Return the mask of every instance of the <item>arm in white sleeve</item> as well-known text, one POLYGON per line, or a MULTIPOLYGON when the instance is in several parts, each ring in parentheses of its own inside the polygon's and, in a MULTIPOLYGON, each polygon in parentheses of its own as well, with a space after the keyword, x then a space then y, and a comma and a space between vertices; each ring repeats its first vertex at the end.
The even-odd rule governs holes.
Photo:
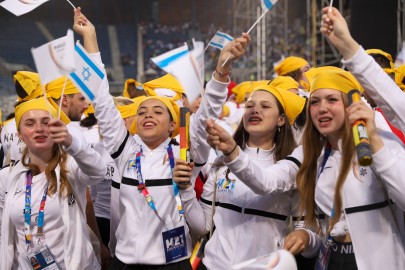
POLYGON ((207 161, 210 151, 210 147, 207 142, 207 133, 205 129, 205 120, 210 119, 217 119, 222 111, 222 107, 226 100, 227 96, 227 87, 229 83, 225 83, 217 81, 213 78, 207 83, 205 92, 199 108, 197 112, 193 114, 190 120, 190 129, 191 157, 195 163, 199 164, 203 164, 207 161))
POLYGON ((307 228, 304 223, 303 216, 301 220, 300 218, 300 214, 301 215, 299 207, 299 195, 298 191, 295 191, 292 198, 292 209, 291 213, 293 220, 292 224, 294 230, 305 230, 308 234, 309 238, 309 242, 308 245, 302 253, 301 251, 301 255, 307 258, 310 258, 316 256, 319 250, 320 246, 322 242, 321 238, 316 233, 316 228, 307 228))
POLYGON ((355 77, 364 88, 367 93, 375 102, 383 112, 386 118, 398 128, 405 131, 405 108, 403 104, 405 104, 405 94, 397 85, 394 80, 389 77, 384 71, 375 61, 372 57, 367 54, 363 48, 360 48, 351 59, 343 60, 341 61, 355 77))
MULTIPOLYGON (((104 146, 108 152, 112 155, 118 151, 120 147, 124 142, 128 134, 127 130, 121 116, 119 112, 116 108, 114 104, 113 99, 109 92, 109 86, 107 76, 104 76, 104 78, 97 95, 95 97, 93 103, 95 110, 95 116, 98 122, 103 139, 104 146)), ((101 57, 99 53, 91 54, 91 59, 101 66, 99 67, 104 66, 101 61, 101 57)), ((106 74, 105 70, 102 68, 104 74, 106 74)))
POLYGON ((237 178, 243 182, 254 192, 260 195, 264 195, 276 192, 285 192, 296 188, 296 175, 303 159, 302 146, 298 146, 293 152, 292 154, 285 159, 281 160, 276 163, 265 168, 256 165, 243 151, 239 150, 239 154, 237 158, 226 164, 237 178))
POLYGON ((387 132, 381 132, 380 135, 383 139, 384 145, 380 150, 372 155, 373 161, 371 168, 376 175, 380 177, 387 189, 389 197, 404 211, 405 209, 405 182, 403 178, 405 174, 405 157, 405 150, 403 145, 394 134, 387 132))
POLYGON ((74 160, 68 159, 69 164, 71 169, 70 173, 74 174, 74 179, 81 181, 86 185, 92 185, 96 184, 103 179, 107 171, 107 165, 105 161, 101 158, 100 154, 84 141, 80 140, 73 134, 71 134, 72 138, 72 143, 69 147, 64 149, 74 160))

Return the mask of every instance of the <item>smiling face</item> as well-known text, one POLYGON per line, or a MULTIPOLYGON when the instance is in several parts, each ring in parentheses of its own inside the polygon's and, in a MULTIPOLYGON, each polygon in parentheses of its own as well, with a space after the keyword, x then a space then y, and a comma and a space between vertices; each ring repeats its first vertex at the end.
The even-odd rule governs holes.
POLYGON ((321 134, 327 137, 330 143, 333 145, 339 140, 346 121, 345 106, 342 94, 341 92, 336 90, 330 89, 320 89, 311 93, 310 100, 310 113, 311 119, 314 125, 319 132, 321 134))
POLYGON ((18 134, 20 139, 23 140, 31 153, 37 153, 49 150, 51 150, 54 143, 49 136, 49 131, 48 122, 50 121, 50 117, 49 112, 42 110, 30 110, 23 115, 20 122, 18 129, 19 133, 18 134))
POLYGON ((250 96, 246 103, 243 117, 243 121, 245 130, 249 133, 249 140, 259 139, 265 137, 269 137, 274 138, 274 135, 278 126, 282 126, 285 122, 284 117, 280 115, 280 112, 277 103, 277 99, 270 93, 266 91, 254 91, 250 96))
POLYGON ((160 145, 164 141, 168 138, 175 128, 176 124, 173 120, 172 122, 168 109, 164 103, 156 99, 149 99, 141 103, 139 107, 138 112, 136 118, 136 127, 137 133, 148 146, 153 149, 160 145))

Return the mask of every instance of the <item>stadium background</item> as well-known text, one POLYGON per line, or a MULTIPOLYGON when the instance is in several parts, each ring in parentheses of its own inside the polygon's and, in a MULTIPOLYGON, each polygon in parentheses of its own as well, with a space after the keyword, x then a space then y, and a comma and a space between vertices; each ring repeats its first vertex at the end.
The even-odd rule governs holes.
MULTIPOLYGON (((99 0, 71 0, 75 6, 79 6, 96 27, 99 45, 111 84, 111 93, 115 95, 122 93, 124 80, 132 77, 143 83, 162 75, 164 73, 152 64, 150 58, 177 47, 194 38, 207 43, 218 29, 235 37, 247 30, 260 15, 260 0, 117 0, 113 1, 99 0)), ((319 32, 319 25, 322 7, 329 5, 328 0, 280 0, 252 32, 252 42, 245 57, 236 63, 233 69, 232 79, 237 82, 270 78, 273 72, 273 64, 285 56, 294 55, 303 57, 310 61, 312 65, 339 65, 339 55, 319 32)), ((71 5, 66 0, 50 0, 31 12, 17 17, 0 7, 0 106, 3 112, 3 120, 13 109, 13 105, 16 98, 12 78, 15 71, 20 70, 36 71, 30 49, 65 35, 68 28, 72 28, 73 13, 71 5)), ((395 57, 401 48, 405 25, 403 19, 405 0, 335 0, 334 4, 348 20, 353 36, 366 48, 380 48, 390 53, 395 57)), ((210 75, 214 67, 219 51, 214 48, 206 51, 205 62, 206 74, 210 75)))

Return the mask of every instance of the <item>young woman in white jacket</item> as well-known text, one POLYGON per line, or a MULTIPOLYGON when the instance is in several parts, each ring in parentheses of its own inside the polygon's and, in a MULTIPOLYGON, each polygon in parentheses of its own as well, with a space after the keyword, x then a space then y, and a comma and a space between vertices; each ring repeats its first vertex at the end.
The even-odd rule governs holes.
MULTIPOLYGON (((118 212, 119 222, 116 234, 115 256, 108 269, 192 269, 189 260, 192 250, 188 227, 177 192, 172 180, 172 170, 174 166, 174 158, 179 156, 179 147, 173 143, 172 138, 177 135, 179 125, 178 106, 166 97, 147 97, 139 106, 134 123, 136 130, 137 137, 130 136, 109 92, 108 82, 105 78, 93 102, 95 113, 106 148, 116 162, 118 170, 122 177, 121 182, 112 182, 112 188, 119 191, 119 209, 110 209, 118 212)), ((250 39, 247 34, 231 43, 221 54, 217 70, 214 74, 212 79, 207 85, 202 103, 207 109, 201 108, 190 121, 191 156, 196 163, 203 164, 208 157, 209 151, 206 141, 206 134, 204 124, 206 118, 216 118, 220 113, 227 94, 227 86, 229 82, 228 72, 233 61, 241 56, 250 39), (232 52, 233 56, 223 68, 222 65, 232 52)), ((94 37, 94 46, 87 51, 91 53, 92 60, 103 66, 97 47, 97 41, 94 37)), ((80 30, 80 25, 86 28, 87 20, 83 17, 75 21, 75 30, 80 30)))
POLYGON ((100 269, 99 261, 93 248, 84 212, 86 200, 85 193, 87 184, 95 184, 103 179, 106 172, 106 165, 98 153, 85 143, 69 133, 67 127, 61 120, 52 119, 57 117, 57 111, 51 106, 47 100, 42 97, 25 102, 16 107, 16 123, 20 138, 26 145, 21 161, 14 165, 3 168, 0 172, 0 221, 1 228, 0 243, 0 269, 36 269, 53 265, 60 269, 100 269))
MULTIPOLYGON (((250 161, 263 168, 267 167, 287 157, 294 149, 296 145, 291 126, 295 119, 301 112, 305 104, 305 99, 286 90, 267 85, 262 85, 253 90, 246 104, 242 120, 235 133, 233 147, 223 153, 214 163, 212 167, 199 203, 192 187, 181 190, 182 200, 186 210, 186 216, 191 229, 195 230, 201 235, 207 234, 215 223, 215 230, 205 247, 203 263, 207 269, 229 269, 234 265, 275 251, 283 246, 291 216, 294 216, 294 239, 285 244, 290 245, 290 251, 296 254, 302 253, 307 256, 316 255, 311 249, 309 253, 305 252, 310 240, 309 232, 297 221, 298 211, 298 192, 292 189, 288 191, 262 195, 257 195, 237 177, 223 161, 235 151, 243 151, 250 161), (213 193, 215 195, 215 212, 212 220, 213 193)), ((184 162, 178 160, 175 171, 175 179, 179 184, 186 180, 191 174, 191 168, 184 162)), ((209 136, 210 143, 214 144, 215 136, 209 136)))

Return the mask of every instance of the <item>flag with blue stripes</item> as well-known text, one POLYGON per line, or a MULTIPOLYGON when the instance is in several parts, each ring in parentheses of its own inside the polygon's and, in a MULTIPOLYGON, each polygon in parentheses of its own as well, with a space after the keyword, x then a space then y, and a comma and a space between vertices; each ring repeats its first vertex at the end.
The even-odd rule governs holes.
POLYGON ((221 50, 230 42, 234 39, 233 37, 225 33, 218 31, 217 31, 215 35, 212 38, 209 43, 209 46, 220 49, 221 50))
POLYGON ((261 1, 262 7, 265 10, 269 10, 275 5, 278 0, 263 0, 261 1))
POLYGON ((74 53, 74 58, 76 70, 68 75, 70 79, 86 98, 88 100, 92 102, 97 94, 99 90, 101 84, 105 76, 106 76, 101 68, 95 63, 91 60, 87 52, 78 41, 75 46, 74 53))

